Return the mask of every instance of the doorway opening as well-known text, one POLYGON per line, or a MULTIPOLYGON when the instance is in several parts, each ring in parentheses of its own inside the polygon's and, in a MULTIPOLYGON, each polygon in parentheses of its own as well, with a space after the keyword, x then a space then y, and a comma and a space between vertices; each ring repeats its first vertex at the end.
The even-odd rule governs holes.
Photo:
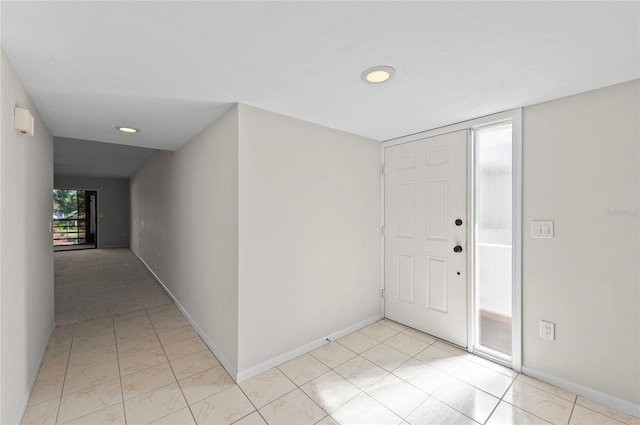
POLYGON ((97 191, 74 189, 53 189, 53 214, 52 218, 53 228, 53 243, 54 251, 60 251, 82 249, 93 249, 97 247, 97 191))

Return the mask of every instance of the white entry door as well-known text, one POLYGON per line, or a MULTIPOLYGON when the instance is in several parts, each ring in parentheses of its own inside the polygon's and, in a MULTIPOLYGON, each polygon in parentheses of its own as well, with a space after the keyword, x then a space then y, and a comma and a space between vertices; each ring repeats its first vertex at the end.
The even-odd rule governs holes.
POLYGON ((467 226, 467 132, 464 130, 385 148, 385 316, 390 319, 462 346, 467 347, 467 248, 466 244, 467 226))

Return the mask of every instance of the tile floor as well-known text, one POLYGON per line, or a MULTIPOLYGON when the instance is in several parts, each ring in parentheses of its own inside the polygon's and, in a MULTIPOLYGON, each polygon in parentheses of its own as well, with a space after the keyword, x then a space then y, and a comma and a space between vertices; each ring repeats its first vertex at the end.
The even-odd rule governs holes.
POLYGON ((49 347, 24 417, 23 424, 316 424, 587 424, 640 424, 640 420, 472 355, 424 334, 387 320, 378 322, 236 385, 174 305, 102 319, 57 330, 49 347))

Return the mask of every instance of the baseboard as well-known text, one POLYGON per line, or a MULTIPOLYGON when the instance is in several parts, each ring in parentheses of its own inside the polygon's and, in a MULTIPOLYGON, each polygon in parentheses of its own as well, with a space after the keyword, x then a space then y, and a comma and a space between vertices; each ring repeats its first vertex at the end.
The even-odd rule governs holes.
POLYGON ((241 382, 292 359, 309 352, 339 338, 363 328, 383 318, 382 314, 380 314, 331 334, 323 338, 318 339, 295 349, 275 357, 250 368, 238 372, 236 382, 241 382))
POLYGON ((275 357, 243 371, 236 371, 218 349, 196 322, 141 256, 132 251, 147 269, 165 292, 172 300, 204 342, 218 359, 222 365, 229 374, 236 382, 240 382, 250 378, 256 375, 301 355, 309 352, 329 342, 365 327, 383 318, 383 314, 380 314, 316 340, 288 352, 275 357))
POLYGON ((203 341, 217 358, 225 369, 233 379, 237 381, 237 371, 209 338, 206 334, 193 318, 189 314, 187 311, 151 268, 144 260, 144 259, 135 252, 132 251, 147 269, 165 292, 168 295, 198 334, 203 341))
POLYGON ((236 370, 221 352, 209 338, 203 330, 180 303, 163 284, 164 289, 174 302, 178 308, 188 321, 203 341, 209 348, 232 378, 235 378, 237 374, 236 370))
POLYGON ((37 366, 34 370, 22 402, 18 413, 18 417, 15 423, 20 424, 24 416, 27 406, 30 397, 34 387, 46 354, 47 349, 56 329, 56 325, 54 321, 51 327, 46 340, 46 343, 41 353, 37 366))
POLYGON ((629 402, 591 388, 566 380, 562 378, 533 369, 523 365, 522 368, 522 373, 545 382, 587 398, 625 413, 638 417, 640 417, 640 405, 629 402))

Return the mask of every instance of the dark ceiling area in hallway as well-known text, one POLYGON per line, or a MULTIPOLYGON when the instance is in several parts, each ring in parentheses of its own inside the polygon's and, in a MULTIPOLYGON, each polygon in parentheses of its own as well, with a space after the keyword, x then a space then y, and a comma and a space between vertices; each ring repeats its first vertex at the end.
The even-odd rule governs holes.
POLYGON ((84 140, 54 137, 54 173, 58 175, 70 175, 115 178, 128 178, 136 172, 145 160, 151 156, 155 149, 84 140))

